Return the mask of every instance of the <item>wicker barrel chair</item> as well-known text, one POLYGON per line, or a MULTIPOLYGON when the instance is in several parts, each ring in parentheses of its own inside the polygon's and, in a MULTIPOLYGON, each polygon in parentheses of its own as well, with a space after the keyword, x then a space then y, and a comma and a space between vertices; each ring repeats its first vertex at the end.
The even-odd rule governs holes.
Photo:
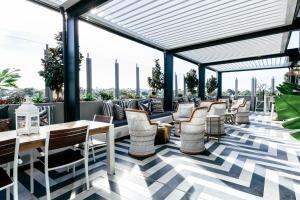
POLYGON ((180 148, 181 152, 189 154, 197 154, 203 152, 205 149, 204 143, 205 133, 205 122, 207 114, 207 107, 198 107, 193 111, 192 115, 189 120, 180 122, 181 136, 181 146, 180 148))
POLYGON ((244 104, 239 106, 237 110, 236 117, 236 123, 241 124, 247 124, 249 123, 249 119, 250 105, 250 101, 246 101, 244 104))
POLYGON ((181 121, 185 121, 189 119, 191 117, 194 107, 194 103, 185 103, 183 104, 178 104, 178 106, 176 112, 172 113, 172 117, 174 122, 175 122, 175 134, 176 136, 180 136, 180 130, 179 125, 181 121))
POLYGON ((150 121, 148 116, 146 112, 144 111, 128 109, 125 109, 128 125, 130 138, 130 142, 129 155, 133 156, 134 157, 147 157, 155 154, 154 142, 156 133, 157 133, 158 124, 157 123, 153 123, 150 121))
POLYGON ((226 108, 226 103, 224 102, 215 102, 211 104, 208 110, 208 113, 206 123, 206 131, 209 135, 214 136, 219 136, 224 135, 224 124, 226 108))

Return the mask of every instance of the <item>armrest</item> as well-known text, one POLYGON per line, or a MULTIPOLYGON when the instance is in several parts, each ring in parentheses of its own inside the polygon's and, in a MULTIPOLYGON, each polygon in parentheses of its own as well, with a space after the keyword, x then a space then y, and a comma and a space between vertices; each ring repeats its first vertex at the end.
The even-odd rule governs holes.
POLYGON ((179 112, 174 112, 173 111, 172 116, 173 121, 177 121, 176 120, 178 113, 179 112))

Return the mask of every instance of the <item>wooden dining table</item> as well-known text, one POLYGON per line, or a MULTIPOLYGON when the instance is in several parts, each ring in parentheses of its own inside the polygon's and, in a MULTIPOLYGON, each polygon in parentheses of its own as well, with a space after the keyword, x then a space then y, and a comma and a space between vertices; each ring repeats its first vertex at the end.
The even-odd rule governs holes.
MULTIPOLYGON (((107 150, 107 171, 108 175, 113 175, 115 171, 115 156, 114 133, 114 125, 108 123, 98 122, 86 120, 80 120, 78 121, 69 122, 65 123, 53 124, 54 125, 41 126, 38 133, 27 135, 23 135, 19 136, 20 146, 20 152, 33 152, 36 148, 45 146, 45 141, 47 133, 54 130, 60 130, 79 127, 89 125, 89 135, 106 134, 107 150)), ((0 137, 0 141, 1 141, 18 137, 16 130, 1 132, 0 137)))

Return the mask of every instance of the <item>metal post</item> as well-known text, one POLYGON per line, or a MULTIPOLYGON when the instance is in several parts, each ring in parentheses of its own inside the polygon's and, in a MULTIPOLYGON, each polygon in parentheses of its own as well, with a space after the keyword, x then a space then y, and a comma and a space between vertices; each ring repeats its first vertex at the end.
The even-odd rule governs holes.
POLYGON ((201 66, 199 63, 198 68, 198 80, 199 78, 198 87, 198 97, 202 98, 200 99, 203 100, 205 99, 205 71, 206 71, 204 66, 201 66))
POLYGON ((271 82, 271 94, 272 96, 275 92, 275 79, 276 78, 272 77, 271 82))
POLYGON ((235 99, 238 99, 238 80, 236 77, 235 82, 235 99))
POLYGON ((178 84, 177 75, 175 72, 175 97, 179 96, 178 95, 178 84))
MULTIPOLYGON (((45 84, 45 94, 46 100, 47 98, 49 102, 52 102, 53 100, 53 93, 49 87, 48 86, 47 87, 45 82, 45 84)), ((48 44, 46 44, 46 49, 44 51, 44 60, 47 61, 49 56, 48 48, 48 44)), ((45 67, 47 67, 46 65, 45 67)))
POLYGON ((186 85, 185 76, 183 74, 183 96, 186 96, 186 85))
POLYGON ((255 80, 253 76, 251 79, 251 110, 255 110, 255 80))
POLYGON ((173 54, 166 52, 164 54, 164 108, 166 111, 170 111, 172 110, 173 96, 173 54))
POLYGON ((222 98, 222 72, 217 72, 217 99, 222 98))
POLYGON ((139 69, 138 64, 136 64, 136 96, 139 97, 140 95, 140 84, 139 69))
POLYGON ((86 77, 87 81, 86 79, 87 83, 87 93, 91 94, 92 92, 92 60, 89 56, 89 52, 87 55, 86 62, 86 77))
POLYGON ((119 87, 119 62, 118 64, 117 60, 115 60, 115 98, 118 99, 119 99, 120 94, 119 87))
POLYGON ((78 16, 69 15, 66 21, 65 14, 62 7, 61 9, 62 11, 64 25, 63 28, 63 33, 64 55, 64 113, 64 118, 65 122, 74 121, 80 119, 80 104, 79 83, 79 49, 78 26, 78 16))

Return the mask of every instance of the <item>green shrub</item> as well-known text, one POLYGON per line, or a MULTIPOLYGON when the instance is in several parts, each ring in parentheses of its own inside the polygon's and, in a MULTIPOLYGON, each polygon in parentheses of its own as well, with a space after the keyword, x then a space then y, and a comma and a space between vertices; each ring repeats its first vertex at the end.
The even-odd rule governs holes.
POLYGON ((45 102, 45 97, 40 93, 35 94, 32 98, 32 101, 35 103, 45 103, 46 101, 45 102))
POLYGON ((93 94, 89 93, 87 93, 81 97, 82 101, 95 101, 96 99, 96 98, 93 94))

